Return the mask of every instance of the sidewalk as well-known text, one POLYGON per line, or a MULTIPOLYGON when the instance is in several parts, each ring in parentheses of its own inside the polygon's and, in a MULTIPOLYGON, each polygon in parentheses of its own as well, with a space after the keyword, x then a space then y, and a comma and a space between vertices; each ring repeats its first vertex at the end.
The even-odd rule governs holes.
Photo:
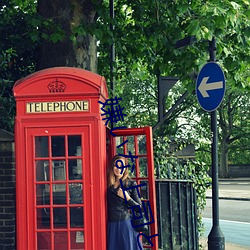
MULTIPOLYGON (((247 188, 249 189, 243 189, 243 188, 239 190, 238 188, 237 190, 231 189, 222 189, 219 187, 219 199, 239 200, 250 200, 250 188, 247 188)), ((233 184, 231 185, 239 184, 239 186, 242 185, 249 185, 249 187, 250 187, 250 178, 236 178, 232 179, 220 179, 219 182, 219 186, 221 185, 221 186, 225 184, 233 184)), ((206 191, 206 197, 208 198, 212 198, 212 187, 206 191)))
MULTIPOLYGON (((225 250, 250 250, 250 248, 249 247, 245 247, 237 245, 230 243, 225 243, 225 250)), ((205 237, 201 239, 200 243, 202 246, 202 250, 208 250, 207 237, 206 239, 205 237)))

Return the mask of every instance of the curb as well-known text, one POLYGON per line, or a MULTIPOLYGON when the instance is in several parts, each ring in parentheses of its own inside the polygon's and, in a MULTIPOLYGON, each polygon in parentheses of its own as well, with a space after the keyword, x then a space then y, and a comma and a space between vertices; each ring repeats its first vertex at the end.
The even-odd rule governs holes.
MULTIPOLYGON (((246 201, 250 201, 250 198, 246 198, 236 197, 219 197, 219 200, 235 200, 246 201)), ((206 196, 206 199, 212 199, 212 196, 206 196)))
POLYGON ((233 178, 223 179, 219 179, 218 182, 250 182, 250 178, 246 177, 242 177, 244 178, 233 178))

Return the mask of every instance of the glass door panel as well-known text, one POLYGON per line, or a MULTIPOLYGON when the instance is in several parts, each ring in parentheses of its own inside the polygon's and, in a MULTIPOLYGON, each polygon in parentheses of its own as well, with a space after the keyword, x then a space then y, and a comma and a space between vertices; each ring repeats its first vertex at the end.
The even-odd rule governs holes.
POLYGON ((49 165, 49 161, 45 160, 38 160, 35 162, 36 174, 36 181, 49 181, 50 179, 49 165))
POLYGON ((70 160, 68 161, 68 165, 69 173, 68 171, 69 176, 69 180, 77 180, 82 179, 82 160, 80 159, 72 159, 74 160, 70 160))
POLYGON ((38 232, 37 235, 37 249, 46 250, 51 250, 51 233, 49 232, 38 232))
POLYGON ((56 157, 65 156, 65 136, 51 136, 51 147, 52 157, 56 157))
POLYGON ((35 187, 34 191, 35 195, 35 210, 36 230, 37 250, 43 250, 48 249, 53 250, 62 249, 60 250, 84 249, 84 195, 84 173, 82 145, 83 137, 83 133, 77 134, 69 134, 59 135, 60 131, 52 135, 45 136, 41 135, 34 136, 34 172, 35 187))
POLYGON ((77 135, 72 135, 68 136, 68 156, 81 156, 81 137, 77 135))
POLYGON ((48 136, 38 136, 40 137, 35 137, 35 157, 48 157, 49 155, 48 138, 48 136))
POLYGON ((70 235, 72 249, 82 249, 80 250, 84 249, 84 231, 80 230, 82 231, 78 230, 80 231, 72 231, 70 235))
POLYGON ((67 232, 54 232, 54 249, 56 250, 58 249, 63 250, 67 250, 68 248, 68 236, 67 232))
POLYGON ((70 226, 71 228, 78 227, 83 227, 83 207, 79 206, 77 207, 71 207, 70 210, 70 226))

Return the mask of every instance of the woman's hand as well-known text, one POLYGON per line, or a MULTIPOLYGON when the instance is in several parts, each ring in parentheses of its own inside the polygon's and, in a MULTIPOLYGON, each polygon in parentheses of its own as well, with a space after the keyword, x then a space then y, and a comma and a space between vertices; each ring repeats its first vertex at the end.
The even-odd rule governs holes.
POLYGON ((129 192, 125 191, 123 192, 122 188, 119 188, 117 192, 117 195, 122 198, 125 199, 124 194, 125 193, 126 199, 128 202, 131 198, 128 193, 129 192))

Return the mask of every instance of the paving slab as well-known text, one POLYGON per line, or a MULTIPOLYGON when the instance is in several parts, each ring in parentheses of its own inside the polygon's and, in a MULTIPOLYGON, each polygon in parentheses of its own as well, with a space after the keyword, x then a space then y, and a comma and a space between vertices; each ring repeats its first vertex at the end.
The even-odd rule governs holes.
MULTIPOLYGON (((227 243, 226 241, 225 246, 225 250, 250 250, 250 247, 246 247, 230 243, 227 243)), ((202 246, 202 250, 208 250, 207 238, 203 237, 202 237, 200 241, 200 243, 202 246)))

